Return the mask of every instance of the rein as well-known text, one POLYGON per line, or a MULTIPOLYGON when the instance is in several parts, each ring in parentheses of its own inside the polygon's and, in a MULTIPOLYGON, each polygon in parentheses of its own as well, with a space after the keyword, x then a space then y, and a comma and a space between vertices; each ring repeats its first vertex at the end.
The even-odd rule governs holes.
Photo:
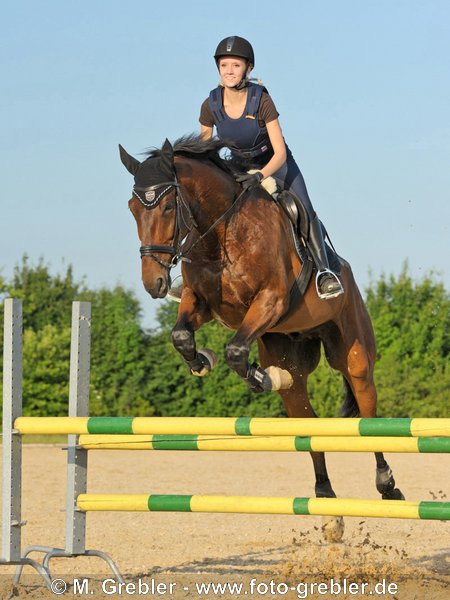
POLYGON ((133 194, 145 208, 150 210, 156 207, 172 188, 175 188, 176 215, 175 228, 172 245, 144 245, 140 247, 140 257, 148 256, 162 266, 170 270, 173 267, 180 261, 192 262, 187 256, 193 249, 200 242, 208 235, 223 221, 229 216, 242 196, 247 191, 244 190, 235 198, 229 208, 202 234, 185 250, 185 241, 188 234, 194 229, 198 230, 198 226, 189 206, 183 198, 176 175, 174 181, 166 182, 146 187, 140 187, 134 186, 132 192, 133 194), (169 254, 172 258, 171 262, 163 261, 153 253, 162 253, 169 254), (186 235, 181 236, 180 220, 186 228, 186 235), (186 221, 183 211, 186 211, 188 216, 186 221))

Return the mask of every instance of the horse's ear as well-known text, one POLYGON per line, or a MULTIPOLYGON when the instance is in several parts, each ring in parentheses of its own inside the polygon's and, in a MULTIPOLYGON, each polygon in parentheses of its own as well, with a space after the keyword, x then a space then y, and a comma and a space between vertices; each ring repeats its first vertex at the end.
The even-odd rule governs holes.
POLYGON ((168 168, 170 172, 173 172, 174 160, 174 154, 172 145, 168 139, 166 139, 162 147, 161 151, 161 155, 162 165, 168 168))
POLYGON ((135 175, 141 163, 131 155, 127 153, 125 149, 119 144, 120 157, 122 162, 128 171, 133 175, 135 175))

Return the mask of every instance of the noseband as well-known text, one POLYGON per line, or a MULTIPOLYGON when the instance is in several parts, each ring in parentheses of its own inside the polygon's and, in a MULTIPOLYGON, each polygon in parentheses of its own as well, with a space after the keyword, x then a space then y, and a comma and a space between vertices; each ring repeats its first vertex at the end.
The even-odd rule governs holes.
POLYGON ((175 187, 176 216, 173 245, 144 245, 140 247, 140 257, 148 256, 165 268, 170 269, 177 264, 180 259, 189 260, 182 257, 182 241, 191 230, 197 226, 189 206, 184 200, 180 190, 180 186, 175 176, 175 181, 165 182, 146 187, 133 187, 132 193, 146 209, 150 210, 158 206, 162 199, 175 187), (171 262, 163 261, 153 253, 163 253, 168 254, 172 257, 171 262), (185 227, 186 231, 182 237, 181 232, 180 221, 185 227), (183 214, 187 211, 187 220, 183 214))

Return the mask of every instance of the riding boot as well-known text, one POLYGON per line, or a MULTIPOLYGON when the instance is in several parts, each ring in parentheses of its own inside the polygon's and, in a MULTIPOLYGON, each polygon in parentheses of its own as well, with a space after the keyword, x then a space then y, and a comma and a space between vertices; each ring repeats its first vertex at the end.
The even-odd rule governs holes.
POLYGON ((321 299, 329 299, 341 295, 344 291, 342 284, 336 274, 330 269, 324 241, 321 223, 317 215, 310 221, 310 226, 308 243, 308 247, 311 253, 317 270, 316 279, 316 287, 318 295, 321 299))

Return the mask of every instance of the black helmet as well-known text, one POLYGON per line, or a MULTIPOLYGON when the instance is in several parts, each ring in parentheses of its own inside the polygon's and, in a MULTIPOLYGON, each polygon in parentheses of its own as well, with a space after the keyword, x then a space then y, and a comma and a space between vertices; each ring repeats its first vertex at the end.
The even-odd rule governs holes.
POLYGON ((244 38, 237 36, 231 36, 222 40, 217 47, 214 57, 216 61, 220 58, 228 55, 243 58, 249 62, 253 67, 255 63, 254 56, 254 52, 251 44, 244 38))

